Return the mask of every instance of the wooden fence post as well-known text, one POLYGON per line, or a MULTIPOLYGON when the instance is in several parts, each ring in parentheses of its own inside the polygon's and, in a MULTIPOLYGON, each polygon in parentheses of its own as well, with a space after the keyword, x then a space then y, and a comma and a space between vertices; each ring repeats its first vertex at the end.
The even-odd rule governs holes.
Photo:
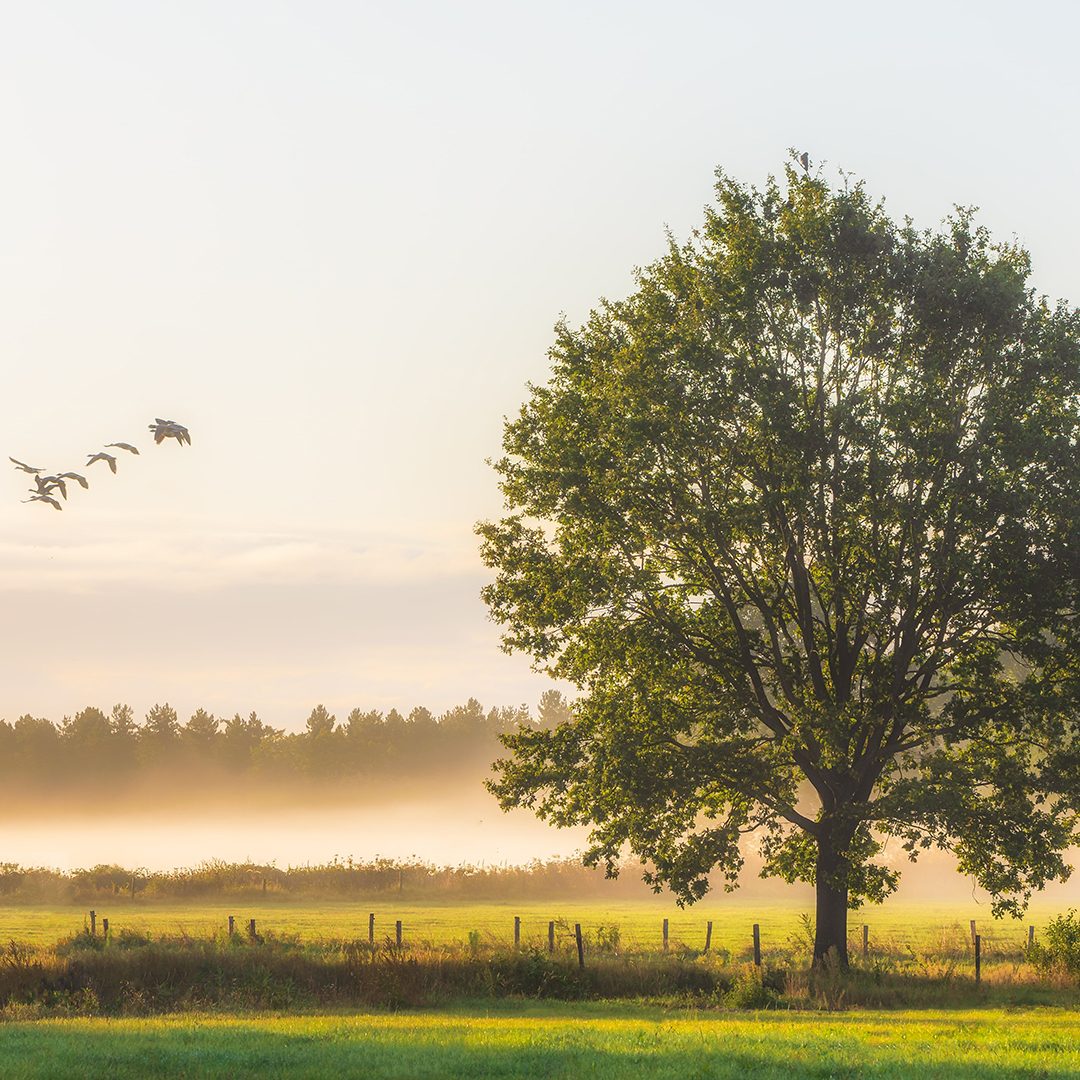
POLYGON ((760 931, 759 924, 753 924, 753 939, 754 961, 755 966, 761 968, 761 958, 760 931))
POLYGON ((249 922, 249 936, 253 942, 256 940, 256 921, 253 917, 249 922))
POLYGON ((975 983, 977 987, 981 984, 981 935, 976 935, 974 939, 975 975, 975 983))
POLYGON ((228 932, 230 937, 232 937, 235 931, 234 926, 234 916, 230 915, 228 918, 228 932))
POLYGON ((862 956, 868 956, 868 933, 869 929, 868 925, 863 924, 862 929, 862 956))
POLYGON ((520 917, 516 916, 514 918, 514 942, 515 948, 520 948, 520 917))
POLYGON ((713 924, 712 921, 707 921, 707 927, 705 945, 705 950, 706 952, 710 951, 713 924))
POLYGON ((972 945, 974 945, 977 937, 976 930, 976 921, 971 919, 970 924, 970 932, 972 945))
POLYGON ((667 953, 669 946, 669 921, 666 917, 663 921, 663 951, 667 953))
POLYGON ((374 944, 374 934, 375 914, 370 912, 369 917, 369 923, 368 927, 369 933, 369 944, 374 944))
POLYGON ((399 949, 402 944, 402 924, 401 920, 396 920, 396 944, 399 949))
POLYGON ((575 925, 575 934, 580 968, 585 969, 582 933, 580 922, 575 925))
POLYGON ((548 945, 549 953, 554 953, 555 933, 555 921, 549 921, 548 930, 548 945))
POLYGON ((89 914, 90 918, 90 930, 91 936, 96 936, 96 913, 94 910, 90 910, 89 914))
POLYGON ((103 938, 107 941, 109 933, 109 922, 108 918, 103 918, 102 922, 103 934, 103 938))
POLYGON ((134 902, 136 891, 136 876, 133 871, 131 882, 131 897, 134 902))
POLYGON ((1029 925, 1028 930, 1028 950, 1032 949, 1034 944, 1034 936, 1035 928, 1033 925, 1029 925))

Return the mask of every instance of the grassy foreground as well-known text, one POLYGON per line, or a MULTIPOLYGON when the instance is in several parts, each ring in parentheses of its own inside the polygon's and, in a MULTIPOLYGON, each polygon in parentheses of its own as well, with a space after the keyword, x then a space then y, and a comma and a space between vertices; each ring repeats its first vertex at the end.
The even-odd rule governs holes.
POLYGON ((232 1018, 196 1015, 148 1020, 58 1020, 0 1026, 0 1078, 18 1080, 55 1077, 124 1078, 310 1078, 363 1076, 365 1080, 474 1077, 541 1078, 760 1078, 766 1080, 805 1080, 834 1077, 922 1080, 1012 1080, 1080 1076, 1080 1017, 1074 1012, 853 1013, 829 1016, 796 1013, 720 1014, 705 1012, 674 1013, 628 1005, 503 1002, 430 1013, 232 1018))

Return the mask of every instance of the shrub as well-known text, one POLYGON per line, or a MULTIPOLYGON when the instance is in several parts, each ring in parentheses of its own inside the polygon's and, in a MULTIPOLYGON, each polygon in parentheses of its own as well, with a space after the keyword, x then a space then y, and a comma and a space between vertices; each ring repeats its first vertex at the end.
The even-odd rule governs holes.
POLYGON ((1057 916, 1050 921, 1044 933, 1045 942, 1036 942, 1028 949, 1028 959, 1041 974, 1064 976, 1074 980, 1080 980, 1080 924, 1075 909, 1070 909, 1066 914, 1057 916))
POLYGON ((747 964, 732 987, 723 997, 723 1003, 730 1008, 752 1010, 775 1008, 780 1000, 777 992, 763 981, 761 972, 747 964))

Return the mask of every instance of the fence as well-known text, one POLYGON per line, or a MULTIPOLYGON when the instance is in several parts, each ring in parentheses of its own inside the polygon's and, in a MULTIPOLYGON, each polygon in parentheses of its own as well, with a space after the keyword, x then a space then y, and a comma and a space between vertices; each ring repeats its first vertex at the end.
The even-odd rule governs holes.
MULTIPOLYGON (((599 925, 591 938, 584 932, 580 922, 574 922, 572 936, 569 932, 569 924, 561 920, 548 920, 545 946, 548 953, 556 953, 557 928, 562 927, 571 947, 576 949, 578 964, 583 969, 586 964, 586 953, 591 951, 619 953, 620 935, 617 927, 599 925)), ((753 923, 749 928, 747 953, 758 970, 763 967, 763 944, 760 923, 753 923)), ((976 920, 969 921, 975 983, 980 983, 983 955, 983 936, 978 933, 976 920)), ((680 948, 708 955, 712 949, 714 921, 708 919, 702 927, 702 946, 699 950, 683 941, 680 948)), ((405 948, 410 944, 405 935, 405 925, 403 919, 394 919, 393 939, 388 934, 382 947, 405 948)), ((659 925, 658 952, 666 955, 671 949, 669 920, 665 917, 659 925)), ((869 959, 874 952, 869 924, 861 924, 861 956, 869 959)), ((513 950, 522 950, 522 916, 514 915, 512 925, 513 950)), ((376 941, 376 912, 369 912, 367 924, 367 942, 371 948, 380 947, 376 941)), ((248 918, 247 938, 250 943, 260 943, 264 940, 257 932, 256 918, 248 918)), ((88 934, 95 939, 98 935, 98 914, 96 909, 90 909, 88 921, 88 934)), ((1024 948, 1031 949, 1035 941, 1035 925, 1028 925, 1024 948)), ((236 936, 236 917, 230 914, 227 919, 227 932, 230 939, 236 936)), ((103 917, 101 935, 107 945, 110 937, 110 920, 103 917)), ((479 940, 479 932, 473 932, 469 939, 479 940)))

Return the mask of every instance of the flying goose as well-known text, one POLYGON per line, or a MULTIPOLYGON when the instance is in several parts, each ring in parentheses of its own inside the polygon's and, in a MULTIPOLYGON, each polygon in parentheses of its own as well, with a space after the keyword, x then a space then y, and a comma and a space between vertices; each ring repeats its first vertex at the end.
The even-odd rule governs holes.
POLYGON ((44 476, 36 475, 34 478, 40 493, 49 494, 52 490, 59 489, 65 501, 67 498, 67 487, 65 481, 59 476, 44 476))
POLYGON ((62 510, 63 508, 59 501, 46 494, 32 494, 30 499, 21 501, 27 503, 38 501, 44 502, 49 504, 57 510, 62 510))
POLYGON ((173 420, 155 418, 155 424, 148 425, 150 431, 154 432, 154 439, 156 444, 160 445, 165 438, 175 438, 182 446, 185 442, 190 445, 191 439, 187 428, 173 420))
POLYGON ((106 461, 114 475, 116 472, 116 457, 103 452, 99 452, 88 457, 87 467, 97 461, 102 460, 106 461))

